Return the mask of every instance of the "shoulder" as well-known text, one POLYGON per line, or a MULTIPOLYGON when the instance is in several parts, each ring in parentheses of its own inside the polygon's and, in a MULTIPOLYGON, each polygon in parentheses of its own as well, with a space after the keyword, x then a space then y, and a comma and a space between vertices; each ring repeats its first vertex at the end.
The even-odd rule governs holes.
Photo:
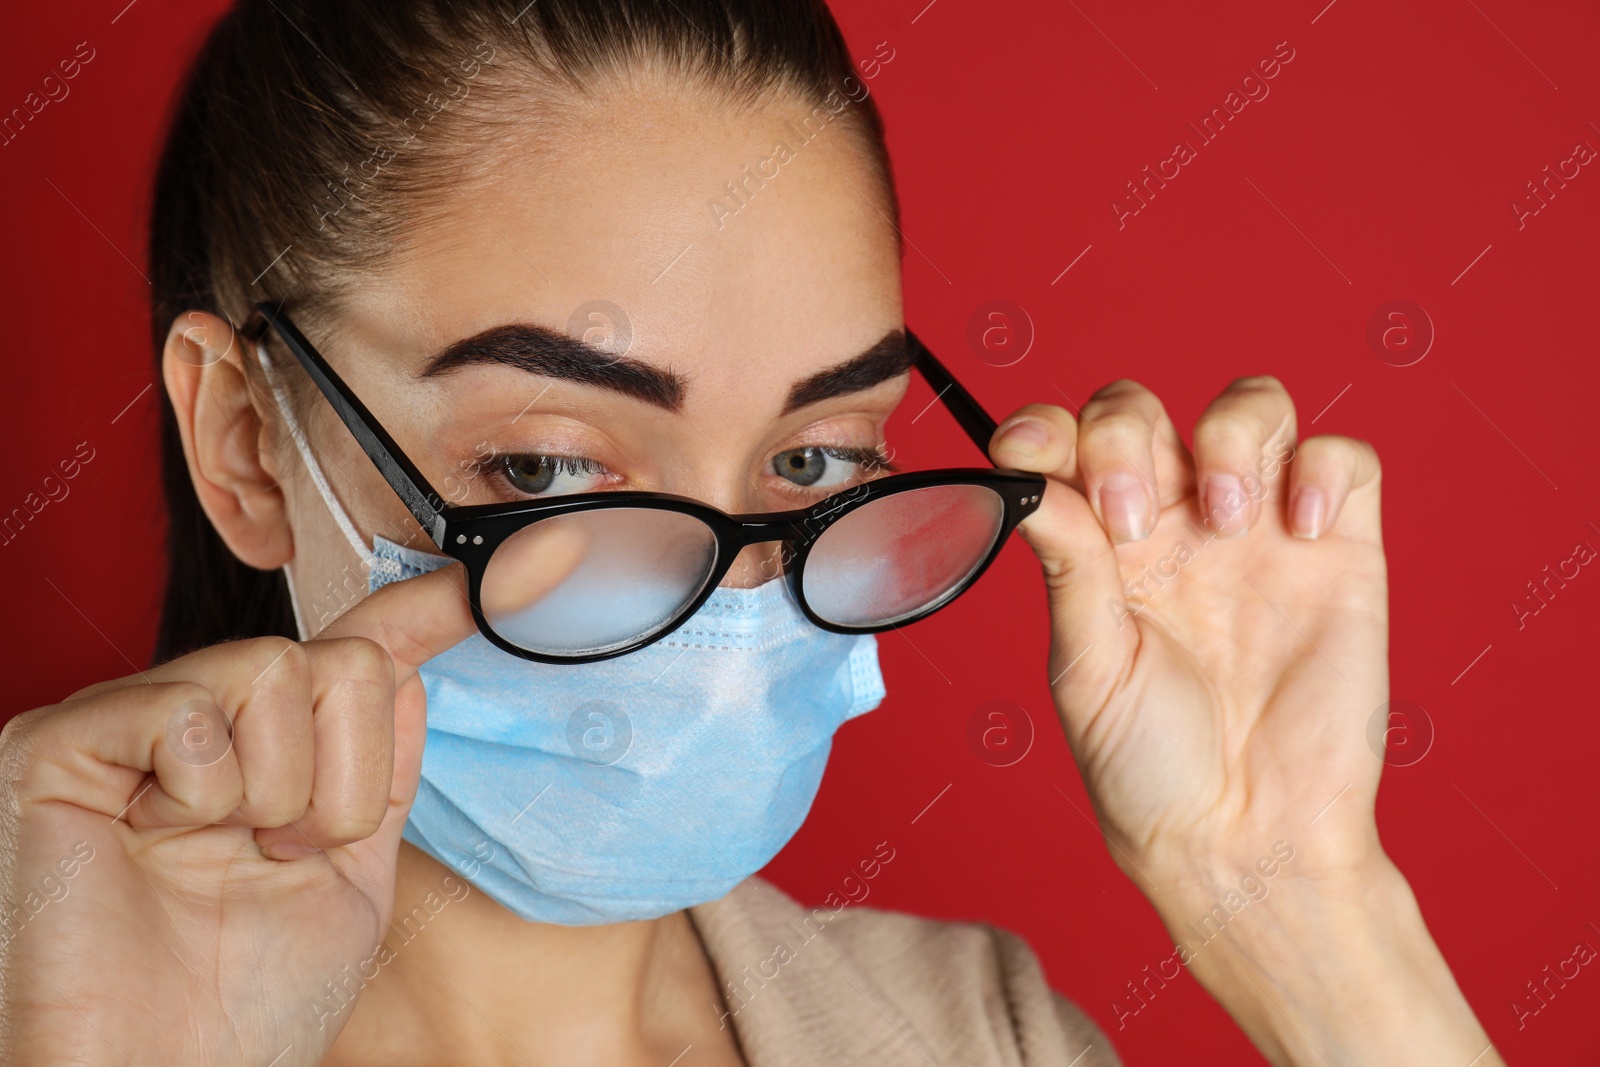
MULTIPOLYGON (((691 910, 723 985, 730 1016, 744 1042, 748 1028, 759 1043, 768 1028, 801 1028, 787 1037, 809 1045, 808 1021, 826 1019, 821 1026, 856 1043, 850 1048, 833 1048, 834 1062, 1006 1064, 1027 1067, 1113 1067, 1120 1063, 1108 1040, 1085 1014, 1048 986, 1035 954, 1019 936, 988 924, 939 921, 845 902, 839 907, 806 908, 766 882, 751 879, 721 901, 691 910)), ((772 1058, 771 1063, 831 1062, 820 1055, 817 1060, 772 1058)))
POLYGON ((1021 1064, 1097 1067, 1119 1063, 1109 1042, 1087 1015, 1048 985, 1035 953, 1020 936, 987 923, 943 921, 853 905, 837 915, 839 943, 858 967, 907 999, 920 1002, 930 1028, 957 1029, 969 1034, 981 1026, 997 1049, 1012 1045, 1021 1064))

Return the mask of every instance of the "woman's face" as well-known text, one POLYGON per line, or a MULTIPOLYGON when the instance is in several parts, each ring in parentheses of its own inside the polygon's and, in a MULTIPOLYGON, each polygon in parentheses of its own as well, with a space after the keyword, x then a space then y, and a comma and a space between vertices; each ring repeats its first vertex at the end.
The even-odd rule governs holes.
MULTIPOLYGON (((870 474, 887 418, 907 387, 897 241, 868 156, 837 117, 818 134, 810 106, 779 98, 752 114, 730 115, 703 100, 632 91, 589 100, 543 148, 486 148, 471 174, 441 187, 390 261, 354 289, 331 323, 306 325, 312 340, 448 501, 474 504, 606 489, 653 490, 693 497, 732 513, 802 508, 870 474), (573 336, 583 336, 603 352, 568 351, 573 336)), ((428 549, 420 530, 320 399, 308 431, 339 496, 368 542, 374 532, 428 549)), ((359 565, 301 469, 282 470, 302 605, 319 590, 347 588, 359 565)), ((726 581, 755 585, 768 549, 752 546, 726 581)), ((337 614, 337 605, 317 604, 305 622, 337 614)), ((279 466, 298 464, 291 449, 276 448, 279 466)))

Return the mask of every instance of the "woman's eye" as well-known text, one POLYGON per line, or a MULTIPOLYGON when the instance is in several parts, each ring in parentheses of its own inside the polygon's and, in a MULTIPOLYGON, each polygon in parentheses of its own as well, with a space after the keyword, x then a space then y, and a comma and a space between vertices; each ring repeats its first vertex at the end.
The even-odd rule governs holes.
POLYGON ((533 455, 505 455, 498 460, 500 472, 508 484, 517 491, 531 495, 560 495, 586 491, 596 488, 598 479, 606 473, 605 468, 595 461, 581 457, 533 455))
POLYGON ((781 477, 801 487, 829 487, 841 484, 858 475, 885 466, 881 457, 875 452, 859 449, 841 449, 808 447, 780 452, 773 459, 773 471, 781 477))

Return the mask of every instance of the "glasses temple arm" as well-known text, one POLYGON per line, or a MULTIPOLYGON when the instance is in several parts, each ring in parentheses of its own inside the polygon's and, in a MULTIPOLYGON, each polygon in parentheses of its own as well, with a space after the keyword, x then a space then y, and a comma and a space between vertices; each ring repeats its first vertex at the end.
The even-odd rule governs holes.
POLYGON ((270 303, 256 304, 256 309, 279 336, 312 379, 357 442, 410 512, 437 545, 442 545, 444 535, 443 500, 374 417, 292 322, 270 303))
POLYGON ((989 450, 989 444, 998 425, 975 398, 962 386, 911 330, 906 329, 906 337, 914 355, 914 364, 945 406, 972 441, 987 458, 989 450))

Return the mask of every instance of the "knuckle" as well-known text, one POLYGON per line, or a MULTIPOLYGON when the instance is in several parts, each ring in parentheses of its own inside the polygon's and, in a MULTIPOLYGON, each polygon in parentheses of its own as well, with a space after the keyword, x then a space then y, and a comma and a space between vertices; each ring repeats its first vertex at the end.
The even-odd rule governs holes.
POLYGON ((1370 467, 1372 481, 1381 480, 1382 468, 1381 460, 1375 446, 1367 440, 1334 434, 1329 434, 1310 439, 1301 443, 1301 450, 1311 458, 1342 464, 1353 471, 1366 467, 1370 467))
POLYGON ((1288 391, 1281 381, 1275 376, 1269 374, 1245 376, 1233 380, 1228 387, 1228 392, 1263 392, 1288 397, 1288 391))
POLYGON ((410 628, 389 618, 382 618, 377 621, 376 626, 382 639, 379 649, 392 649, 395 657, 407 662, 419 663, 431 657, 433 653, 429 646, 417 637, 410 628))
POLYGON ((318 643, 319 671, 326 671, 339 680, 374 684, 392 689, 394 678, 394 666, 390 655, 378 642, 362 636, 349 636, 318 643))
POLYGON ((215 696, 210 688, 197 682, 186 680, 175 680, 170 682, 156 683, 152 692, 160 694, 168 705, 174 707, 194 701, 215 701, 215 696))
POLYGON ((301 642, 285 637, 278 636, 258 639, 267 643, 272 650, 270 655, 269 662, 275 661, 279 664, 298 672, 305 672, 309 665, 309 657, 305 648, 301 642))
POLYGON ((208 773, 198 777, 183 775, 161 777, 161 784, 165 797, 160 804, 173 819, 172 825, 199 827, 219 823, 240 810, 246 798, 243 778, 229 761, 232 757, 223 757, 215 766, 227 768, 227 773, 208 773))
POLYGON ((41 708, 25 712, 13 717, 0 730, 0 789, 14 795, 25 790, 31 780, 36 746, 33 739, 40 718, 51 709, 41 708))
POLYGON ((284 684, 293 684, 309 677, 309 658, 304 647, 298 642, 282 636, 264 636, 244 640, 243 659, 255 673, 255 677, 284 684))
POLYGON ((1197 421, 1194 433, 1196 443, 1202 447, 1215 445, 1220 442, 1251 439, 1257 434, 1259 426, 1257 422, 1239 411, 1224 408, 1207 411, 1197 421))
POLYGON ((240 809, 245 797, 243 786, 236 775, 224 783, 208 787, 190 796, 176 795, 173 799, 175 808, 187 816, 187 823, 192 826, 206 826, 218 823, 240 809))
POLYGON ((60 703, 64 704, 91 698, 105 692, 120 688, 128 683, 128 679, 110 679, 86 686, 72 693, 60 703))
POLYGON ((1357 439, 1335 434, 1321 434, 1305 439, 1300 445, 1302 452, 1314 455, 1319 453, 1336 454, 1349 452, 1357 439))
POLYGON ((1370 465, 1372 472, 1372 480, 1376 481, 1381 478, 1382 464, 1376 447, 1371 443, 1363 439, 1347 438, 1355 459, 1359 463, 1364 462, 1370 465))
POLYGON ((209 687, 196 682, 185 680, 154 683, 149 695, 157 699, 159 706, 172 712, 191 704, 218 704, 215 695, 209 687))
POLYGON ((376 833, 382 822, 382 813, 375 814, 354 807, 350 807, 325 817, 321 821, 321 836, 334 842, 347 843, 364 840, 376 833))
POLYGON ((48 706, 25 711, 14 716, 0 728, 0 750, 10 751, 15 748, 26 746, 28 737, 36 727, 39 718, 51 711, 48 706))
POLYGON ((1090 402, 1127 399, 1128 398, 1140 398, 1155 395, 1147 387, 1138 382, 1131 379, 1118 379, 1104 386, 1091 395, 1090 402))
POLYGON ((1134 412, 1123 409, 1114 409, 1095 417, 1087 439, 1091 443, 1100 432, 1114 439, 1148 439, 1151 435, 1151 427, 1149 421, 1134 412))
POLYGON ((1375 454, 1373 447, 1364 440, 1343 435, 1330 434, 1320 436, 1304 443, 1306 446, 1321 447, 1342 458, 1356 458, 1366 454, 1375 454))
POLYGON ((1094 419, 1099 422, 1118 412, 1128 413, 1143 423, 1153 423, 1160 418, 1164 410, 1160 400, 1151 390, 1137 382, 1127 379, 1120 379, 1105 386, 1090 397, 1082 407, 1084 420, 1094 419))

